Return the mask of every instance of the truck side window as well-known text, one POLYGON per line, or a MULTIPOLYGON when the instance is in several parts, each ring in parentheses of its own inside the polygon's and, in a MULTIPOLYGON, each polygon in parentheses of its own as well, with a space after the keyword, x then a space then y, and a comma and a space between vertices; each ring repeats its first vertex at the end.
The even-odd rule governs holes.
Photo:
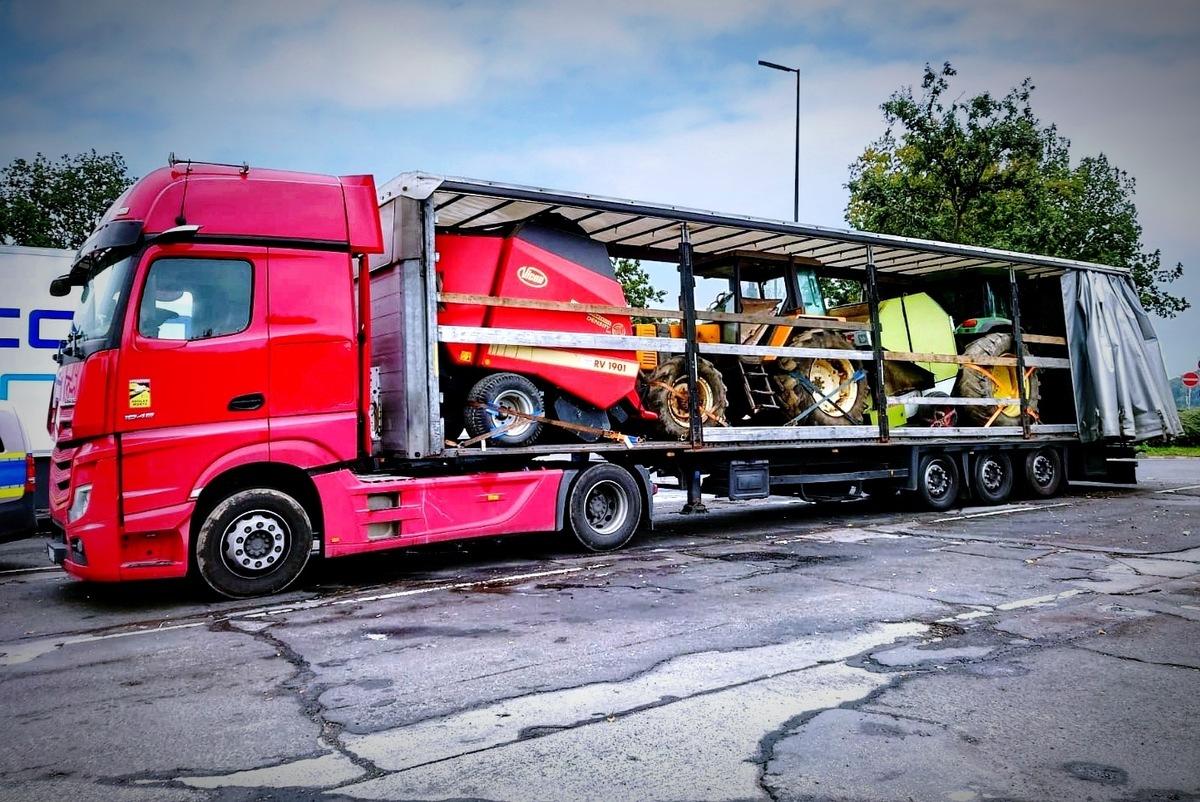
POLYGON ((139 309, 138 331, 143 337, 174 340, 197 340, 237 333, 249 326, 252 298, 253 266, 247 261, 187 258, 163 258, 153 263, 148 274, 139 309))

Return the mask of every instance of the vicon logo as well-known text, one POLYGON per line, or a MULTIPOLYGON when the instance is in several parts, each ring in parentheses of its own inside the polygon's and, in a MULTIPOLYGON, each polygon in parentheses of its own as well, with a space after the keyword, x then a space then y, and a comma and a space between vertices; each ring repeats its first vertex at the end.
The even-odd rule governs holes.
POLYGON ((542 289, 548 285, 548 277, 541 269, 527 265, 519 267, 516 273, 518 280, 530 287, 536 289, 542 289))

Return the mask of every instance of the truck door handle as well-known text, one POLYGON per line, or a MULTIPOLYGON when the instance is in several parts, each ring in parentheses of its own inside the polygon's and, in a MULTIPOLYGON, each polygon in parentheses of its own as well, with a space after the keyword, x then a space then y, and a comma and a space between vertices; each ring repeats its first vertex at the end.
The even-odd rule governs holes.
POLYGON ((228 411, 254 411, 264 406, 265 400, 263 393, 252 393, 234 397, 228 404, 228 411))

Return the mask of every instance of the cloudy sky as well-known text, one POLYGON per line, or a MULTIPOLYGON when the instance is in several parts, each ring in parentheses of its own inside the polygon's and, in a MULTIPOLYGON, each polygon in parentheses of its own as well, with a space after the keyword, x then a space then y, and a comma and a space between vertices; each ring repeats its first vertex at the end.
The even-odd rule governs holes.
POLYGON ((791 219, 795 84, 792 76, 756 65, 761 58, 801 69, 801 221, 843 228, 848 165, 884 129, 878 105, 899 87, 919 83, 925 64, 951 61, 960 72, 952 88, 966 97, 987 89, 1001 95, 1028 76, 1034 80, 1034 113, 1071 139, 1074 158, 1102 153, 1135 177, 1144 245, 1185 266, 1186 278, 1172 287, 1196 308, 1158 325, 1170 376, 1195 368, 1200 355, 1200 227, 1194 219, 1200 175, 1200 7, 1192 0, 1148 0, 836 2, 832 0, 276 0, 93 0, 0 0, 0 164, 19 157, 119 151, 135 176, 165 164, 167 155, 329 173, 373 173, 380 182, 412 169, 785 219, 791 219))

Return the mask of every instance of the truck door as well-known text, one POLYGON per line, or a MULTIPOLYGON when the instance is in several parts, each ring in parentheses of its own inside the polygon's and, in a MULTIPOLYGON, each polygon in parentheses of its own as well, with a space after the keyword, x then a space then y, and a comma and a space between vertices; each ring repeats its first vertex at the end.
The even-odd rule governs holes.
POLYGON ((272 248, 269 255, 269 410, 272 459, 306 468, 353 459, 357 454, 358 430, 358 358, 352 265, 348 253, 272 248))
POLYGON ((169 250, 151 248, 143 258, 126 319, 116 387, 115 429, 121 433, 123 501, 127 527, 137 528, 129 517, 174 505, 186 505, 188 496, 204 470, 235 450, 249 456, 259 447, 265 460, 267 439, 266 250, 242 248, 223 250, 174 246, 169 250))

